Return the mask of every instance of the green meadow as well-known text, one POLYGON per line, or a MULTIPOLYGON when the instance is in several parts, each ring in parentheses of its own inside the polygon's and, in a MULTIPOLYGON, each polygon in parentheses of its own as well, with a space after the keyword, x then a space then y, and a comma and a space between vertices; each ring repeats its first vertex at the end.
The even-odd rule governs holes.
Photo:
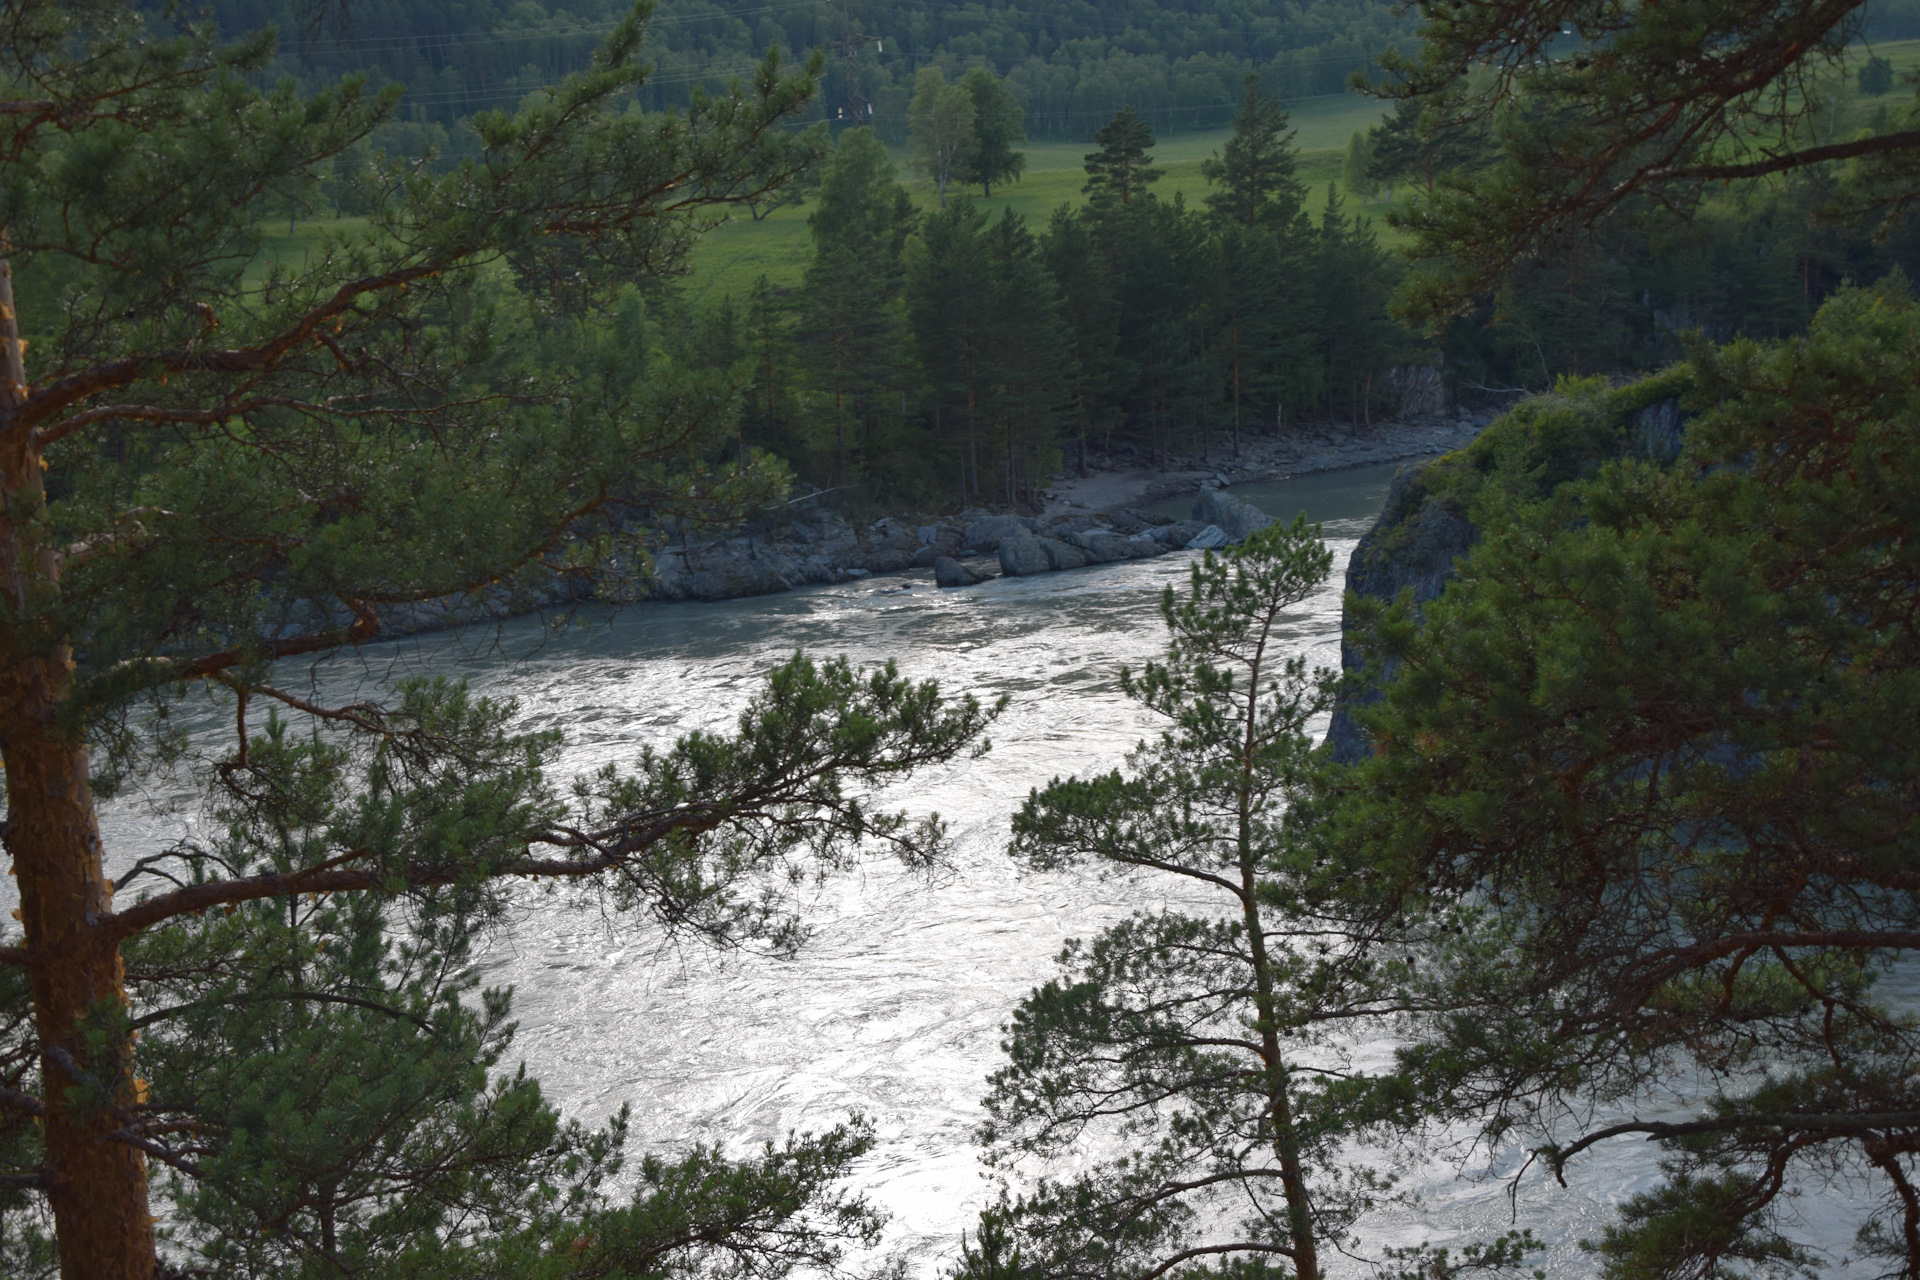
MULTIPOLYGON (((762 273, 778 286, 798 284, 808 260, 810 205, 782 208, 757 221, 743 217, 715 229, 702 240, 691 258, 692 274, 682 283, 691 299, 716 301, 726 295, 742 296, 762 273)), ((982 199, 976 187, 970 194, 994 217, 1008 207, 1038 230, 1058 206, 1083 204, 1084 156, 1095 148, 1091 142, 1045 142, 1026 143, 1027 170, 1019 182, 997 188, 992 199, 982 199)), ((1384 104, 1352 94, 1297 104, 1289 110, 1301 152, 1300 175, 1315 192, 1313 207, 1317 208, 1328 183, 1337 181, 1349 135, 1374 123, 1384 114, 1384 104)), ((1191 204, 1203 199, 1209 187, 1199 172, 1202 161, 1220 151, 1232 130, 1225 128, 1166 135, 1154 149, 1155 164, 1165 172, 1153 189, 1164 200, 1181 194, 1191 204)), ((908 187, 922 208, 935 208, 938 199, 931 183, 909 173, 905 147, 891 150, 908 187)))
MULTIPOLYGON (((779 209, 757 221, 743 215, 714 229, 695 247, 682 288, 694 302, 716 302, 725 296, 743 296, 761 274, 784 286, 798 285, 808 261, 810 204, 779 209)), ((1289 109, 1301 155, 1300 174, 1313 193, 1310 207, 1317 211, 1328 184, 1337 182, 1348 137, 1380 120, 1386 104, 1356 95, 1340 95, 1293 104, 1289 109)), ((1001 186, 990 200, 970 193, 995 218, 1003 208, 1012 209, 1037 230, 1060 204, 1082 205, 1083 160, 1093 143, 1048 141, 1026 143, 1027 169, 1019 183, 1001 186)), ((1162 199, 1183 196, 1190 204, 1203 200, 1209 186, 1199 172, 1202 161, 1218 152, 1232 132, 1228 128, 1170 134, 1157 144, 1153 157, 1165 174, 1153 188, 1162 199)), ((261 271, 273 260, 297 267, 329 233, 351 235, 364 226, 363 220, 322 218, 299 223, 290 231, 277 228, 262 235, 261 271)), ((1891 93, 1872 98, 1850 93, 1841 100, 1835 126, 1852 127, 1881 107, 1893 107, 1912 98, 1913 88, 1901 83, 1891 93)), ((1898 74, 1920 71, 1920 39, 1879 44, 1872 51, 1892 63, 1898 74)), ((931 210, 938 201, 931 183, 910 173, 906 147, 891 147, 891 151, 917 204, 931 210)), ((1349 201, 1349 211, 1371 215, 1384 243, 1399 239, 1379 218, 1387 206, 1378 200, 1362 208, 1349 201)))

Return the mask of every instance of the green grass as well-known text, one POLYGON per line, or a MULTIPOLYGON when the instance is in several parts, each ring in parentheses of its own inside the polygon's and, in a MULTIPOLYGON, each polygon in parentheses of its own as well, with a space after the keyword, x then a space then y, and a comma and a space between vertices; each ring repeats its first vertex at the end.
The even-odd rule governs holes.
MULTIPOLYGON (((756 222, 744 217, 709 232, 694 250, 683 290, 695 302, 712 302, 726 296, 743 297, 762 273, 775 285, 798 285, 811 250, 807 224, 811 206, 783 208, 756 222)), ((1040 141, 1023 145, 1028 167, 1020 182, 999 188, 992 199, 977 199, 991 218, 1010 207, 1038 231, 1060 204, 1083 205, 1084 156, 1095 148, 1088 142, 1040 141)), ((1290 113, 1301 152, 1300 175, 1314 193, 1309 206, 1317 212, 1327 184, 1337 180, 1349 135, 1376 122, 1386 110, 1383 103, 1349 94, 1297 104, 1290 113)), ((1230 128, 1169 134, 1154 149, 1154 162, 1166 172, 1153 189, 1163 200, 1182 194, 1190 205, 1199 203, 1210 189, 1199 172, 1202 161, 1218 152, 1231 135, 1230 128)), ((907 176, 907 184, 921 208, 934 208, 937 198, 930 182, 907 176)), ((890 151, 906 176, 906 148, 893 146, 890 151)))
POLYGON ((253 285, 274 265, 279 264, 294 272, 301 271, 321 248, 323 240, 330 236, 336 239, 365 233, 368 220, 362 217, 337 217, 328 215, 297 222, 290 231, 284 222, 272 222, 260 226, 260 251, 248 270, 246 284, 253 285))
MULTIPOLYGON (((780 209, 758 221, 742 216, 709 232, 694 248, 682 287, 695 304, 711 304, 728 295, 743 299, 760 274, 779 285, 798 285, 810 256, 809 205, 780 209)), ((1020 182, 999 187, 992 199, 979 201, 992 218, 1009 207, 1038 231, 1059 204, 1083 205, 1084 156, 1094 148, 1091 143, 1044 141, 1026 144, 1027 170, 1020 182)), ((1290 112, 1301 153, 1299 174, 1313 192, 1309 207, 1317 213, 1328 183, 1337 181, 1348 136, 1380 119, 1384 104, 1356 96, 1344 95, 1297 104, 1290 112)), ((1152 189, 1164 200, 1180 195, 1196 206, 1210 190, 1200 173, 1201 162, 1221 150, 1232 130, 1220 129, 1171 134, 1156 145, 1153 158, 1165 174, 1152 189)), ((297 271, 320 247, 325 235, 350 235, 365 229, 364 218, 321 218, 300 222, 289 232, 283 222, 263 226, 261 252, 250 274, 255 280, 277 261, 297 271)), ((936 205, 932 183, 908 175, 904 146, 891 151, 918 205, 929 210, 936 205)), ((1906 56, 1920 62, 1920 40, 1906 56)), ((1393 241, 1382 225, 1383 240, 1393 241)), ((1384 205, 1365 211, 1377 215, 1384 205)))

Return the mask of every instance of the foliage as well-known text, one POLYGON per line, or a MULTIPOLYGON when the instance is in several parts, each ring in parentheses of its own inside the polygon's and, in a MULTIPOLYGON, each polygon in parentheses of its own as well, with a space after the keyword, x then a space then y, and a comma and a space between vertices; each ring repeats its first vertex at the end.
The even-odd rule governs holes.
POLYGON ((1849 161, 1853 170, 1831 203, 1834 210, 1904 212, 1910 202, 1920 137, 1901 116, 1853 138, 1835 140, 1815 127, 1838 87, 1827 83, 1844 66, 1863 15, 1863 0, 1783 3, 1779 0, 1719 0, 1683 9, 1649 5, 1626 10, 1601 1, 1556 5, 1506 0, 1468 7, 1423 2, 1420 50, 1414 56, 1382 55, 1389 77, 1367 87, 1408 105, 1401 122, 1409 138, 1467 151, 1474 163, 1442 160, 1425 197, 1394 215, 1413 232, 1419 265, 1405 302, 1410 311, 1441 318, 1457 314, 1516 268, 1561 257, 1613 215, 1643 220, 1657 211, 1692 214, 1715 183, 1744 182, 1849 161))
MULTIPOLYGON (((1269 94, 1286 99, 1338 94, 1349 72, 1370 68, 1378 51, 1410 35, 1412 25, 1377 0, 1296 0, 1283 4, 1079 0, 1050 6, 978 6, 935 0, 845 8, 828 0, 741 9, 700 0, 661 0, 654 14, 654 77, 634 91, 639 104, 652 112, 689 104, 694 92, 720 93, 773 45, 793 52, 829 46, 855 29, 878 39, 861 47, 856 65, 862 92, 876 104, 875 125, 891 143, 905 140, 906 105, 919 69, 936 65, 953 81, 979 66, 1010 83, 1032 136, 1083 140, 1125 103, 1132 102, 1163 130, 1214 127, 1230 119, 1244 77, 1259 73, 1269 94)), ((274 66, 310 91, 354 71, 408 86, 404 116, 376 140, 396 154, 418 155, 437 130, 441 152, 464 152, 473 146, 459 122, 476 111, 509 106, 579 68, 624 8, 613 0, 473 0, 453 8, 382 0, 353 0, 345 30, 314 25, 312 15, 339 7, 302 0, 216 0, 212 12, 229 35, 276 25, 284 39, 274 66)), ((836 58, 810 116, 824 121, 845 98, 849 63, 836 58)))
POLYGON ((1302 519, 1256 532, 1236 551, 1195 564, 1184 599, 1168 587, 1160 608, 1170 634, 1166 658, 1122 679, 1123 690, 1168 725, 1130 755, 1125 772, 1056 781, 1030 796, 1014 819, 1012 853, 1024 867, 1081 867, 1166 879, 1170 906, 1140 914, 1062 952, 1061 973, 1020 1002, 1007 1033, 1007 1065, 994 1074, 983 1135, 992 1159, 1008 1168, 1074 1151, 1079 1168, 987 1213, 960 1275, 1150 1276, 1201 1264, 1222 1276, 1250 1273, 1317 1277, 1322 1244, 1336 1242, 1385 1181, 1352 1163, 1342 1144, 1378 1115, 1339 1045, 1384 1013, 1398 962, 1318 897, 1316 868, 1284 816, 1311 770, 1307 723, 1328 705, 1332 677, 1288 652, 1288 617, 1327 578, 1332 556, 1302 519))
POLYGON ((977 146, 966 173, 967 181, 981 183, 984 197, 991 198, 993 182, 1017 181, 1025 166, 1025 155, 1013 148, 1027 139, 1023 124, 1024 112, 1007 85, 982 66, 968 69, 961 82, 973 99, 977 146))
POLYGON ((857 444, 872 446, 876 432, 893 419, 893 391, 900 371, 899 307, 902 251, 918 217, 882 145, 869 128, 844 132, 824 176, 818 207, 809 220, 816 250, 799 299, 806 325, 802 359, 810 390, 821 408, 812 416, 819 427, 831 432, 831 469, 824 480, 837 488, 848 483, 851 453, 857 444))
MULTIPOLYGON (((255 268, 263 211, 338 174, 330 166, 389 118, 396 98, 353 78, 315 94, 252 88, 273 50, 264 33, 233 46, 167 13, 109 3, 17 4, 6 25, 0 278, 19 314, 0 317, 0 735, 21 932, 0 947, 1 1254, 10 1273, 148 1278, 159 1265, 293 1275, 606 1275, 669 1271, 772 1277, 871 1237, 875 1215, 836 1185, 870 1140, 858 1122, 735 1158, 710 1149, 642 1158, 631 1196, 613 1194, 627 1130, 623 1116, 596 1132, 562 1121, 531 1080, 506 1068, 512 1030, 506 993, 474 989, 467 963, 522 881, 589 885, 610 906, 723 945, 790 950, 804 936, 783 889, 879 845, 918 865, 938 854, 939 827, 873 811, 858 797, 914 768, 972 749, 993 711, 897 677, 797 659, 776 670, 733 734, 697 734, 561 789, 546 778, 557 739, 513 731, 514 709, 432 681, 395 687, 387 700, 329 706, 278 685, 275 660, 376 640, 424 610, 455 619, 612 597, 644 577, 649 541, 667 520, 730 521, 783 488, 783 469, 728 438, 733 389, 724 371, 683 369, 650 340, 641 285, 677 270, 693 237, 729 208, 774 194, 814 157, 817 139, 785 129, 813 93, 815 72, 767 59, 738 90, 659 117, 620 108, 645 82, 638 15, 617 24, 591 68, 509 113, 474 117, 481 155, 445 170, 378 163, 364 173, 365 226, 330 232, 301 267, 255 268), (91 783, 152 766, 183 769, 201 796, 201 833, 106 880, 91 783), (232 737, 189 742, 170 729, 180 700, 198 688, 232 719, 232 737)), ((714 348, 744 348, 723 312, 708 329, 714 348)))
POLYGON ((1912 1161, 1920 1146, 1912 1021, 1881 980, 1914 946, 1920 683, 1916 681, 1915 440, 1911 370, 1920 310, 1899 285, 1837 294, 1803 339, 1692 346, 1686 400, 1695 412, 1676 459, 1638 432, 1645 392, 1574 383, 1441 482, 1482 532, 1445 593, 1415 616, 1404 601, 1374 615, 1361 635, 1399 670, 1380 704, 1360 713, 1375 753, 1330 783, 1337 801, 1326 847, 1354 858, 1350 899, 1459 930, 1422 965, 1437 1012, 1402 1058, 1409 1077, 1496 1136, 1526 1133, 1555 1175, 1577 1176, 1580 1152, 1615 1137, 1654 1138, 1666 1149, 1666 1182, 1629 1199, 1596 1247, 1606 1275, 1626 1277, 1788 1272, 1820 1266, 1784 1208, 1797 1181, 1842 1171, 1875 1190, 1858 1247, 1905 1275, 1920 1267, 1912 1161), (1688 1079, 1707 1091, 1695 1119, 1640 1120, 1633 1110, 1688 1079), (1596 1099, 1626 1113, 1620 1122, 1568 1134, 1555 1120, 1596 1099))
POLYGON ((1124 108, 1094 135, 1100 149, 1086 157, 1087 182, 1083 188, 1096 206, 1103 202, 1116 201, 1121 205, 1130 205, 1138 187, 1143 197, 1145 186, 1157 180, 1163 171, 1150 166, 1150 153, 1155 141, 1151 127, 1129 107, 1124 108))
POLYGON ((956 178, 963 180, 975 170, 981 146, 975 123, 978 107, 974 92, 968 86, 948 84, 939 67, 924 68, 915 79, 915 91, 909 107, 909 139, 916 168, 935 183, 941 207, 945 208, 947 187, 956 178))

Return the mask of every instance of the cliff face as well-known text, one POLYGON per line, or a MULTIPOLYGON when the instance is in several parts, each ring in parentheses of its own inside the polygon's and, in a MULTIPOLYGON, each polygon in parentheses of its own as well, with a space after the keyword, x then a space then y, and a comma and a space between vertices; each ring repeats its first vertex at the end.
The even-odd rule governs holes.
MULTIPOLYGON (((1405 466, 1394 478, 1380 517, 1354 549, 1344 580, 1349 603, 1343 617, 1341 652, 1342 670, 1352 674, 1365 664, 1351 632, 1351 598, 1356 596, 1390 602, 1406 590, 1417 605, 1438 597, 1454 570, 1456 560, 1467 553, 1478 536, 1475 527, 1446 495, 1430 490, 1428 474, 1434 463, 1405 466)), ((1377 687, 1336 703, 1326 742, 1339 763, 1352 763, 1369 753, 1365 735, 1349 714, 1352 708, 1378 699, 1377 687)))
MULTIPOLYGON (((1416 608, 1438 597, 1480 535, 1475 523, 1489 508, 1480 501, 1494 492, 1521 499, 1541 497, 1565 483, 1590 478, 1608 463, 1629 456, 1666 466, 1679 456, 1686 418, 1679 399, 1691 380, 1683 367, 1617 389, 1593 381, 1523 402, 1494 422, 1470 446, 1429 462, 1406 467, 1395 477, 1379 518, 1355 549, 1347 569, 1341 652, 1343 671, 1351 675, 1363 669, 1367 660, 1353 617, 1356 598, 1390 603, 1405 593, 1416 608)), ((1372 684, 1341 693, 1325 741, 1338 763, 1353 763, 1369 754, 1368 738, 1352 713, 1377 699, 1394 672, 1390 661, 1372 684)))

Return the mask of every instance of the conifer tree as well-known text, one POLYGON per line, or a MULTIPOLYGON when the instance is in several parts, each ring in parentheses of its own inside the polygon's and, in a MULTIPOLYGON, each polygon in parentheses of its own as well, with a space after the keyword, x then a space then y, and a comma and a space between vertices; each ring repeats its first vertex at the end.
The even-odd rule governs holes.
POLYGON ((1094 135, 1101 149, 1085 156, 1085 169, 1089 176, 1083 188, 1095 204, 1114 201, 1123 206, 1130 205, 1135 194, 1161 176, 1161 171, 1150 166, 1154 136, 1148 123, 1137 115, 1131 106, 1126 106, 1094 135))
POLYGON ((1244 84, 1242 101, 1234 120, 1234 131, 1220 155, 1202 161, 1201 174, 1216 189, 1207 196, 1205 204, 1217 220, 1244 226, 1289 230, 1303 208, 1307 191, 1296 175, 1298 155, 1286 113, 1262 92, 1258 76, 1249 76, 1244 84))
POLYGON ((1289 381, 1299 383, 1298 367, 1308 362, 1314 323, 1322 311, 1322 300, 1308 288, 1316 249, 1304 208, 1305 190, 1295 175, 1297 158, 1285 114, 1262 93, 1257 77, 1248 77, 1232 136, 1221 155, 1203 162, 1202 173, 1215 188, 1205 199, 1215 223, 1213 272, 1207 292, 1217 355, 1224 372, 1234 455, 1239 456, 1244 419, 1254 399, 1263 403, 1289 381))
POLYGON ((1887 982, 1920 946, 1914 797, 1920 794, 1920 631, 1913 376, 1920 312, 1901 281, 1836 295, 1803 339, 1691 346, 1687 365, 1639 385, 1584 379, 1513 410, 1473 449, 1408 493, 1472 515, 1480 535, 1440 599, 1367 611, 1353 636, 1372 657, 1400 664, 1379 705, 1358 712, 1371 734, 1369 758, 1330 776, 1325 855, 1353 868, 1347 898, 1420 925, 1433 939, 1402 1064, 1407 1079, 1490 1136, 1531 1146, 1549 1174, 1571 1184, 1602 1143, 1659 1141, 1661 1177, 1627 1197, 1594 1244, 1606 1275, 1628 1278, 1819 1270, 1830 1263, 1803 1229, 1816 1215, 1788 1205, 1797 1190, 1845 1168, 1849 1198, 1867 1216, 1853 1248, 1890 1276, 1920 1272, 1920 1212, 1913 1167, 1920 1143, 1919 1041, 1905 994, 1887 982), (1682 435, 1662 433, 1649 413, 1677 394, 1694 412, 1682 435), (1611 1122, 1582 1124, 1595 1097, 1612 1104, 1611 1122), (1675 1090, 1696 1102, 1675 1115, 1675 1090))
POLYGON ((1380 247, 1369 220, 1348 216, 1334 186, 1330 183, 1320 225, 1316 280, 1320 309, 1320 336, 1328 421, 1339 417, 1339 400, 1345 400, 1351 425, 1370 425, 1370 399, 1375 380, 1414 350, 1414 335, 1393 319, 1386 310, 1396 282, 1396 265, 1380 247))
POLYGON ((982 494, 980 466, 992 376, 990 349, 996 338, 991 326, 1000 318, 993 306, 984 215, 971 200, 962 198, 926 220, 919 235, 908 246, 905 276, 905 310, 915 339, 920 372, 932 393, 937 437, 953 438, 962 481, 962 501, 978 500, 982 494))
POLYGON ((1017 1274, 1040 1277, 1282 1274, 1313 1280, 1323 1274, 1321 1256, 1378 1188, 1363 1174, 1345 1170, 1337 1149, 1365 1120, 1364 1092, 1332 1044, 1380 1013, 1396 963, 1318 899, 1313 858, 1304 856, 1285 814, 1311 770, 1307 725, 1329 701, 1332 677, 1289 651, 1287 616, 1327 578, 1332 557, 1303 519, 1257 532, 1236 551, 1197 563, 1183 597, 1168 587, 1160 608, 1170 635, 1165 659, 1122 677, 1123 690, 1167 725, 1129 757, 1125 771, 1056 781, 1031 795, 1014 819, 1013 855, 1024 867, 1113 869, 1160 881, 1182 905, 1141 913, 1062 953, 1062 973, 1020 1002, 1007 1032, 1007 1064, 993 1075, 983 1136, 992 1159, 1010 1169, 1075 1150, 1078 1168, 990 1211, 961 1275, 1017 1274), (1088 1158, 1089 1143, 1115 1154, 1088 1158))
POLYGON ((1813 125, 1829 97, 1810 88, 1821 76, 1842 72, 1864 18, 1865 0, 1714 0, 1680 18, 1664 5, 1622 11, 1606 0, 1554 5, 1518 0, 1468 8, 1432 0, 1417 6, 1424 21, 1415 53, 1384 52, 1386 78, 1363 87, 1400 102, 1393 159, 1409 163, 1428 150, 1433 182, 1427 198, 1395 214, 1414 233, 1416 269, 1405 300, 1409 309, 1440 318, 1457 314, 1517 267, 1566 255, 1614 216, 1638 217, 1649 208, 1687 215, 1716 187, 1850 162, 1830 212, 1860 214, 1908 211, 1920 172, 1920 133, 1910 108, 1853 138, 1835 139, 1813 125), (1461 164, 1442 149, 1467 150, 1475 163, 1461 164))
POLYGON ((266 32, 234 44, 152 6, 27 0, 0 29, 0 358, 0 739, 21 930, 0 947, 1 1270, 82 1280, 147 1280, 167 1266, 255 1273, 505 1276, 683 1270, 772 1275, 868 1233, 872 1216, 833 1185, 867 1140, 846 1128, 732 1159, 710 1149, 642 1161, 631 1199, 609 1195, 626 1125, 590 1132, 561 1122, 530 1080, 499 1072, 510 1034, 505 994, 473 991, 464 959, 522 881, 597 884, 613 904, 713 939, 790 946, 798 928, 762 879, 832 865, 872 835, 919 856, 931 834, 869 812, 846 792, 966 747, 982 715, 891 676, 796 660, 778 673, 734 734, 695 735, 564 793, 545 779, 555 740, 511 732, 512 709, 439 682, 405 685, 386 700, 333 705, 284 686, 274 663, 372 641, 422 604, 456 619, 612 591, 644 570, 643 530, 669 516, 725 521, 778 493, 784 477, 764 461, 717 467, 731 408, 727 377, 614 358, 644 347, 644 329, 604 312, 629 284, 673 269, 712 216, 777 189, 814 155, 788 128, 815 84, 769 57, 746 84, 667 117, 623 110, 644 81, 639 14, 619 23, 590 67, 508 113, 475 116, 481 154, 446 168, 392 165, 365 175, 366 222, 330 230, 300 265, 261 259, 260 222, 286 192, 310 190, 396 106, 355 78, 315 94, 251 87, 273 50, 266 32), (197 835, 108 877, 94 797, 129 771, 171 760, 191 770, 209 820, 197 835), (212 697, 232 731, 181 758, 168 719, 185 690, 212 697))
POLYGON ((816 208, 809 220, 815 250, 799 295, 806 339, 801 353, 815 399, 814 416, 823 421, 832 438, 827 484, 839 488, 854 478, 853 451, 873 432, 876 418, 887 413, 901 355, 900 308, 903 248, 916 219, 909 196, 897 181, 895 167, 871 128, 844 131, 825 171, 816 208))
POLYGON ((1041 256, 1060 294, 1063 317, 1074 344, 1069 363, 1077 464, 1082 474, 1088 473, 1087 443, 1095 435, 1108 436, 1121 417, 1113 389, 1115 350, 1118 338, 1118 314, 1112 283, 1089 222, 1064 205, 1055 210, 1040 241, 1041 256))

